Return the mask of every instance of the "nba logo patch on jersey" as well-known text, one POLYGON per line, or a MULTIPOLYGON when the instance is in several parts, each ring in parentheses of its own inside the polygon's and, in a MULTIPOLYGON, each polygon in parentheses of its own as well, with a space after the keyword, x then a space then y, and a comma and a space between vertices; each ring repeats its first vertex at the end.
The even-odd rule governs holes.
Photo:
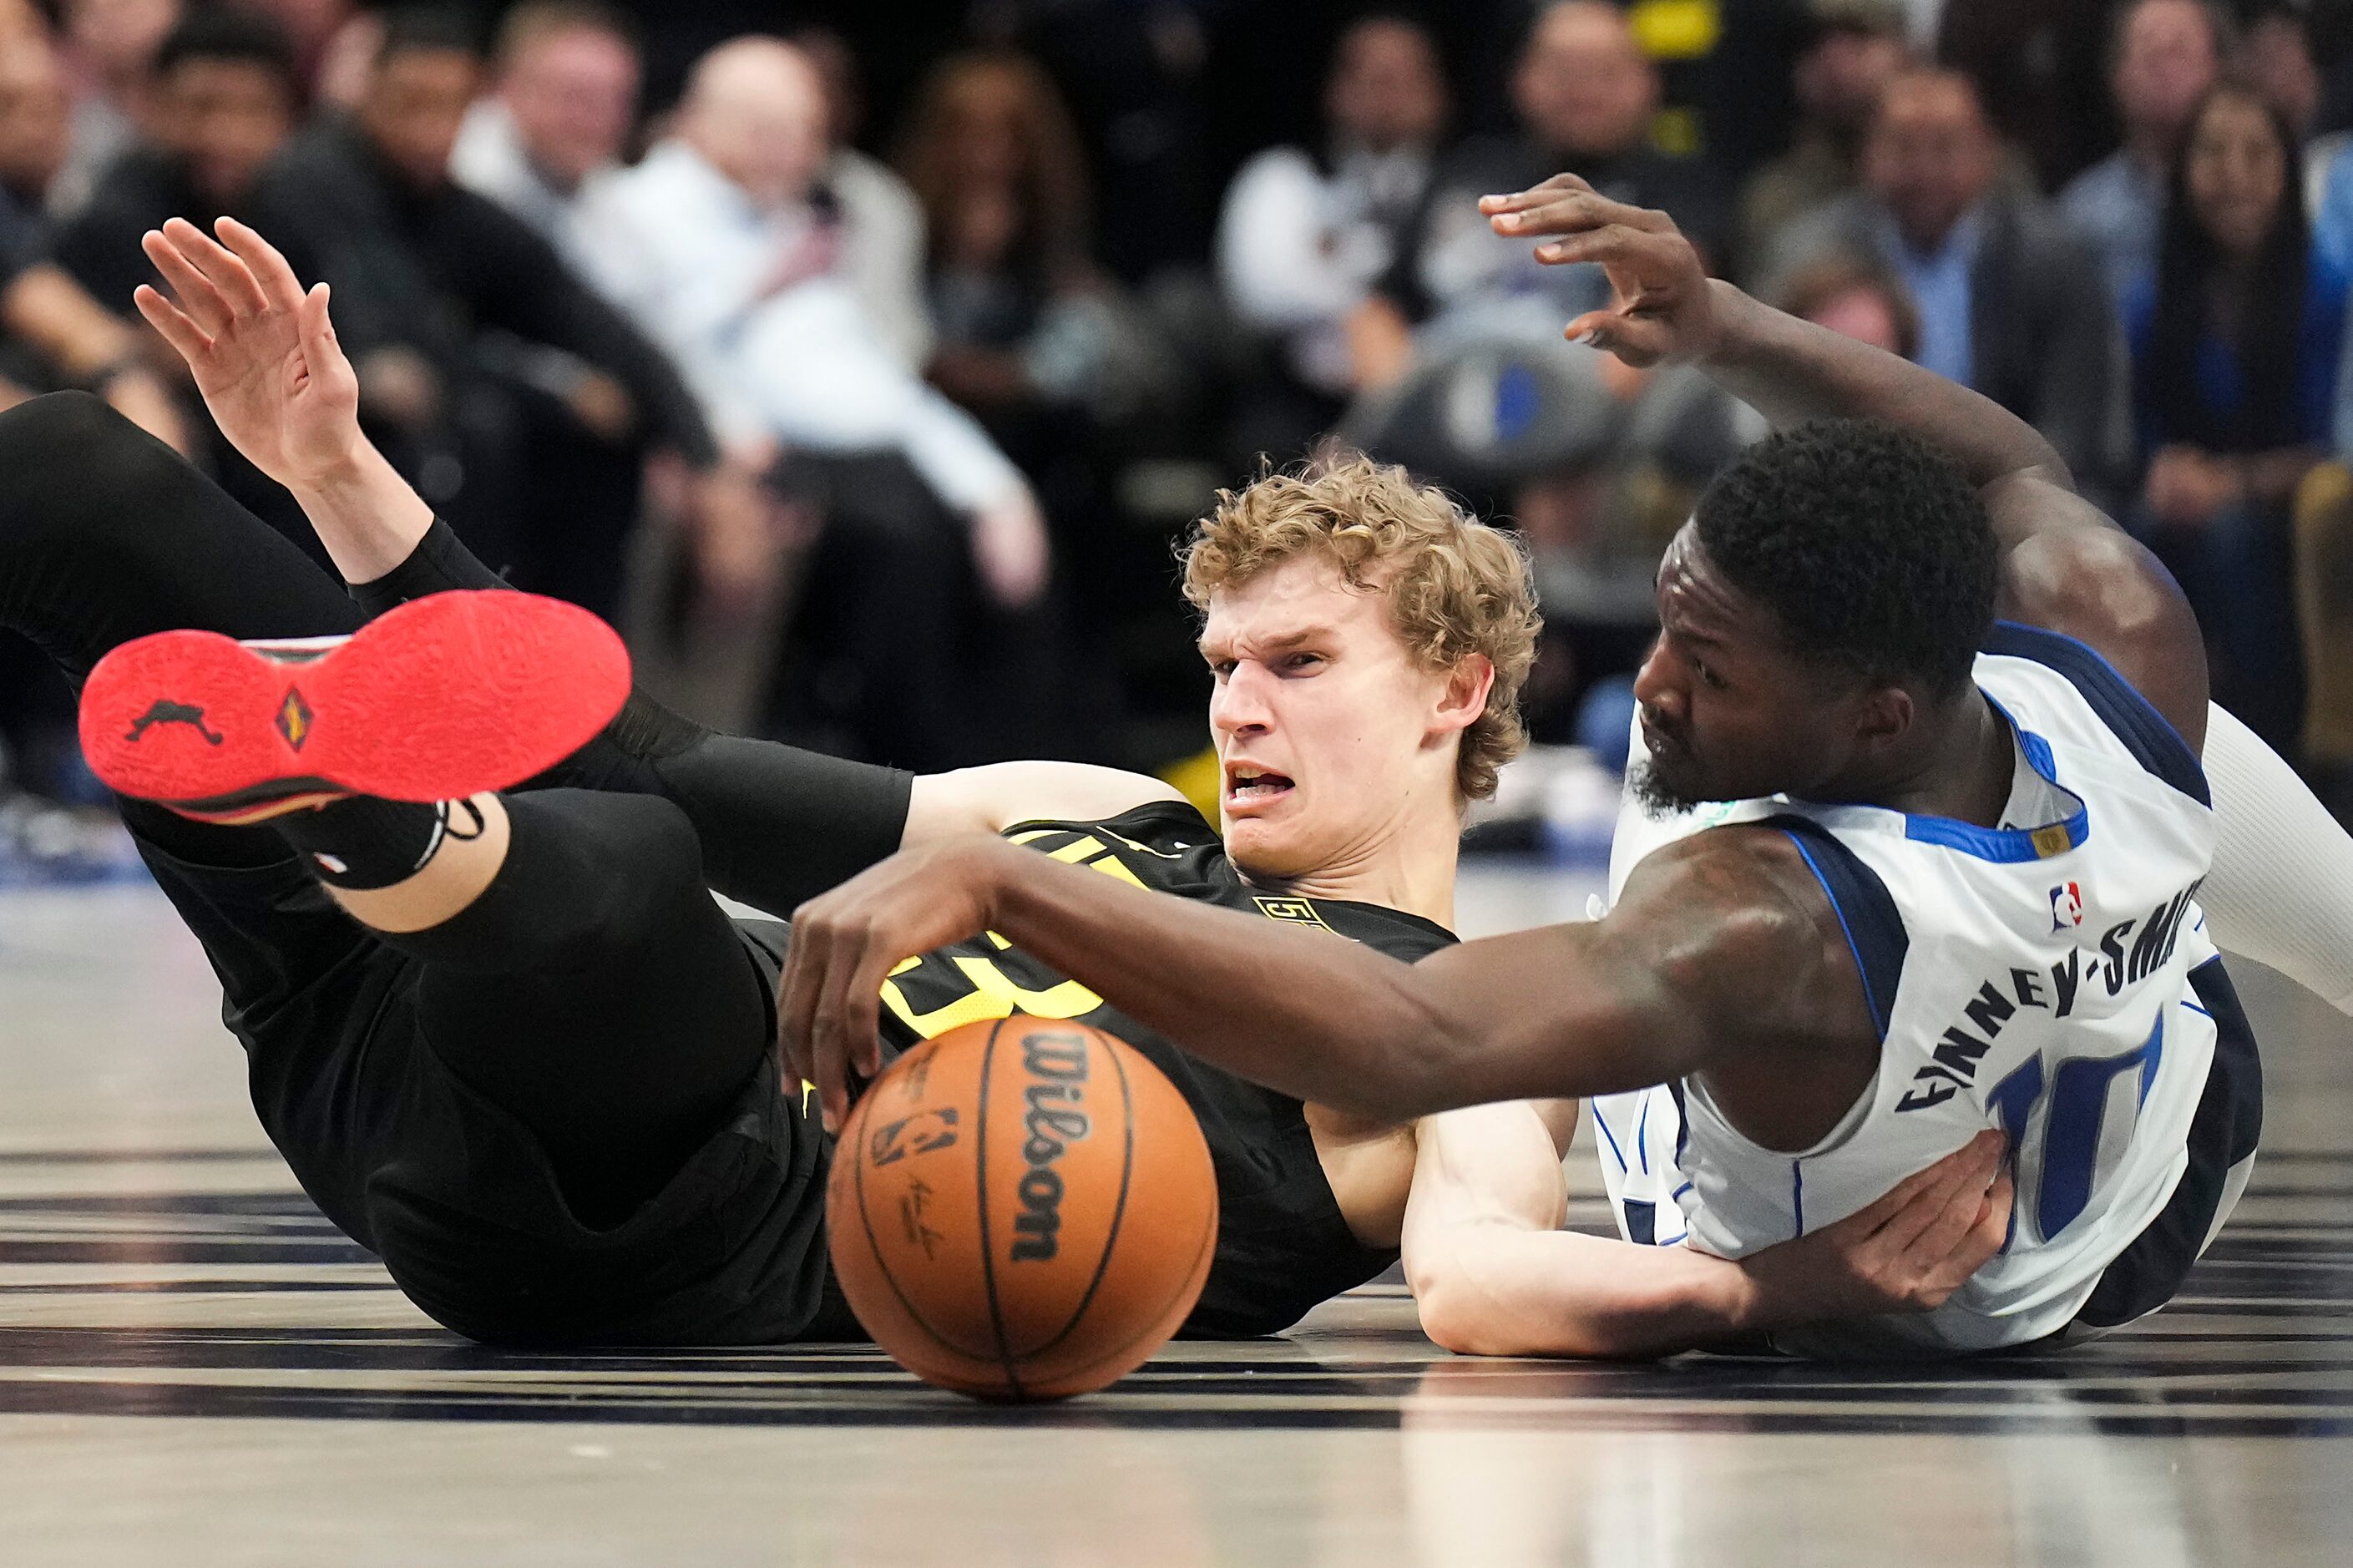
POLYGON ((2073 880, 2052 888, 2049 892, 2053 921, 2052 929, 2054 932, 2071 926, 2081 926, 2084 919, 2084 903, 2079 885, 2073 880))

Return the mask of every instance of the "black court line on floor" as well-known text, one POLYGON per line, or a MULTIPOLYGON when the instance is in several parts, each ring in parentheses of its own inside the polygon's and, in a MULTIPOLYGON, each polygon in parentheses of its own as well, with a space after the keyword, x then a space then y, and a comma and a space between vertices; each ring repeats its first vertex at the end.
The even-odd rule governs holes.
POLYGON ((918 1390, 880 1398, 872 1383, 788 1384, 788 1400, 730 1401, 666 1393, 653 1397, 615 1398, 586 1391, 385 1391, 77 1380, 69 1382, 0 1383, 0 1414, 233 1419, 372 1420, 734 1426, 963 1426, 1169 1430, 1391 1430, 1424 1424, 1453 1429, 1906 1436, 2095 1435, 2178 1437, 2353 1437, 2353 1405, 2323 1412, 2242 1412, 2224 1415, 2033 1406, 1961 1412, 1902 1408, 1853 1412, 1662 1407, 1638 1401, 1588 1400, 1571 1404, 1440 1398, 1415 1406, 1389 1391, 1354 1405, 1317 1405, 1306 1391, 1285 1389, 1282 1397, 1210 1398, 1201 1389, 1143 1386, 1063 1405, 1028 1407, 987 1405, 918 1390))

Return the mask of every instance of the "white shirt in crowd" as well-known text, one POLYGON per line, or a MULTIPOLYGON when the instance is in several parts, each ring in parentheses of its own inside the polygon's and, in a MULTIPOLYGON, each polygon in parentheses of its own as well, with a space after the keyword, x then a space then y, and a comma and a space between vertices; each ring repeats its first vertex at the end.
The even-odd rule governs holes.
POLYGON ((450 175, 459 184, 500 205, 549 241, 574 270, 586 276, 589 268, 578 216, 586 195, 620 172, 617 163, 590 173, 577 190, 565 191, 548 180, 528 156, 510 112, 495 99, 484 98, 470 108, 453 150, 450 175))
POLYGON ((819 213, 806 201, 763 210, 691 147, 674 140, 657 145, 638 165, 596 183, 577 208, 585 275, 670 352, 723 441, 767 439, 821 453, 899 450, 944 502, 964 511, 1001 503, 1025 488, 1022 477, 971 417, 921 380, 846 280, 841 260, 807 271, 807 258, 828 242, 819 213))
POLYGON ((1282 336, 1293 373, 1309 384, 1337 395, 1348 393, 1352 381, 1345 321, 1392 262, 1396 231, 1389 218, 1409 211, 1429 176, 1427 152, 1414 148, 1384 154, 1353 153, 1328 172, 1301 148, 1279 147, 1261 152, 1243 165, 1228 190, 1218 235, 1219 276, 1229 300, 1250 325, 1282 336))

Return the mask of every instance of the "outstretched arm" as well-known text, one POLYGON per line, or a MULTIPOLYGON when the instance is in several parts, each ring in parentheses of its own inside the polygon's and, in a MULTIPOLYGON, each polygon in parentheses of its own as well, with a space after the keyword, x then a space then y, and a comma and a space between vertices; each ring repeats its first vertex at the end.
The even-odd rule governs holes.
POLYGON ((1859 991, 1825 900, 1785 835, 1734 827, 1674 845, 1644 861, 1609 918, 1462 943, 1409 966, 1359 944, 1197 902, 1148 893, 993 839, 958 837, 895 857, 795 911, 795 941, 778 1005, 787 1059, 818 1089, 828 1118, 846 1115, 849 1070, 871 1077, 880 1068, 877 1031, 880 984, 902 959, 990 930, 1196 1055, 1302 1100, 1391 1122, 1492 1100, 1577 1097, 1648 1087, 1720 1061, 1736 1044, 1747 1063, 1787 1060, 1792 1071, 1853 1030, 1859 991))
POLYGON ((1566 1191, 1553 1142, 1528 1104, 1482 1106, 1425 1119, 1416 1126, 1417 1163, 1404 1224, 1403 1261, 1426 1334, 1441 1346, 1463 1354, 1654 1357, 1806 1323, 1935 1308, 2001 1247, 2008 1225, 2010 1194, 2000 1135, 1989 1131, 1846 1219, 1735 1261, 1677 1246, 1645 1246, 1561 1229, 1566 1191))
POLYGON ((1950 452, 1981 491, 2003 555, 2002 602, 2006 616, 2072 636, 2101 651, 2196 748, 2204 735, 2208 680, 2197 625, 2177 585, 2156 560, 2074 491, 2065 463, 2033 428, 1989 399, 1894 355, 1767 307, 1725 281, 1708 279, 1694 251, 1666 215, 1609 201, 1575 175, 1562 175, 1514 195, 1484 198, 1481 205, 1499 235, 1535 240, 1545 263, 1599 262, 1613 284, 1614 303, 1572 321, 1566 331, 1638 365, 1687 361, 1783 427, 1822 417, 1864 417, 1895 425, 1950 452))

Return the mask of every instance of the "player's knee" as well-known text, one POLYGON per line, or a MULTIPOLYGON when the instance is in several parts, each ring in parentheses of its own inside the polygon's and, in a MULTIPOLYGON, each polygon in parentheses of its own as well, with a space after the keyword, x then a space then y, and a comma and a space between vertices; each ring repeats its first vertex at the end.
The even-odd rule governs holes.
POLYGON ((8 519, 84 516, 99 494, 135 494, 158 456, 176 460, 175 456, 98 397, 86 392, 67 390, 33 398, 0 414, 0 502, 8 519), (67 508, 55 503, 69 498, 80 503, 67 508))
POLYGON ((641 951, 711 903, 703 880, 701 842, 685 814, 670 801, 650 796, 596 794, 579 798, 567 791, 505 796, 515 843, 532 857, 522 875, 552 894, 562 889, 557 922, 562 927, 562 945, 573 963, 596 963, 641 951), (544 835, 561 845, 554 877, 535 873, 543 857, 527 843, 544 835))
POLYGON ((28 399, 0 415, 0 454, 12 470, 26 464, 70 468, 118 447, 125 436, 138 436, 137 427, 95 395, 73 389, 28 399))

